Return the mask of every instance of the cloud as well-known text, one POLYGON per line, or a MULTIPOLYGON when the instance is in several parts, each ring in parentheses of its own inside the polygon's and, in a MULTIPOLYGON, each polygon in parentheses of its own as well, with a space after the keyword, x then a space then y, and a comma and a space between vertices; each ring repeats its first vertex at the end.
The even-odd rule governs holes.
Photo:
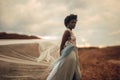
POLYGON ((120 35, 120 30, 119 30, 112 32, 107 35, 111 36, 120 35))
MULTIPOLYGON (((9 30, 13 30, 18 27, 22 29, 26 32, 27 31, 32 33, 36 33, 37 34, 38 32, 42 34, 43 33, 49 34, 49 30, 51 30, 49 28, 53 27, 53 29, 56 27, 60 27, 65 25, 61 25, 60 21, 62 18, 57 17, 60 16, 61 16, 61 12, 66 11, 66 7, 64 5, 58 6, 60 7, 52 6, 48 6, 48 4, 44 4, 42 3, 38 0, 28 0, 26 3, 22 4, 20 4, 16 3, 16 5, 12 5, 6 2, 6 3, 4 1, 1 3, 5 4, 4 3, 7 4, 8 6, 9 7, 5 8, 6 6, 7 5, 2 5, 2 9, 4 9, 4 10, 1 12, 6 13, 1 15, 2 19, 1 17, 1 23, 5 25, 0 27, 6 27, 6 30, 9 26, 9 30), (10 13, 8 14, 7 10, 10 10, 10 13)), ((19 29, 18 30, 19 32, 19 29)))
POLYGON ((89 43, 88 42, 85 38, 81 37, 79 38, 82 40, 78 43, 81 43, 76 46, 81 47, 90 47, 92 45, 89 43))
MULTIPOLYGON (((119 34, 119 30, 118 33, 113 31, 115 31, 120 29, 119 27, 120 25, 119 20, 120 22, 120 4, 119 6, 120 1, 118 0, 91 0, 93 1, 89 0, 19 0, 21 1, 15 0, 11 0, 13 1, 7 0, 1 0, 0 3, 0 12, 1 10, 0 19, 0 31, 13 32, 18 32, 28 34, 32 34, 46 36, 62 36, 63 32, 65 28, 63 23, 64 19, 65 16, 71 13, 77 14, 78 16, 78 21, 77 26, 75 30, 75 34, 77 35, 79 41, 80 39, 81 41, 80 36, 84 38, 91 44, 97 44, 103 41, 105 41, 104 44, 109 40, 113 41, 114 44, 113 37, 112 38, 108 35, 115 35, 114 38, 120 40, 120 38, 115 34, 119 34)), ((109 44, 111 44, 110 43, 106 43, 109 44)))

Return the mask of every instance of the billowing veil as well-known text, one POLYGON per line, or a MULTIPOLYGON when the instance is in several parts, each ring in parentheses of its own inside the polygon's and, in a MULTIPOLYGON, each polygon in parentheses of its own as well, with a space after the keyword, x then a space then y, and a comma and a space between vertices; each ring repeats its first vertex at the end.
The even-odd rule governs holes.
POLYGON ((51 69, 50 69, 51 67, 50 66, 58 59, 59 55, 59 43, 55 43, 54 41, 44 40, 39 40, 34 43, 35 42, 25 43, 29 41, 27 41, 23 44, 22 42, 18 41, 16 41, 20 43, 9 44, 8 46, 8 44, 0 45, 0 62, 2 65, 0 67, 0 79, 2 80, 15 79, 13 80, 19 79, 32 80, 30 79, 41 80, 46 80, 46 78, 49 73, 51 69), (35 55, 37 56, 34 56, 35 55))
POLYGON ((55 44, 56 43, 46 42, 40 42, 39 45, 39 50, 40 48, 39 53, 40 51, 40 56, 36 59, 39 64, 45 66, 46 68, 45 67, 42 73, 41 72, 40 79, 42 80, 46 80, 46 79, 53 67, 57 59, 60 57, 59 52, 59 45, 55 44))

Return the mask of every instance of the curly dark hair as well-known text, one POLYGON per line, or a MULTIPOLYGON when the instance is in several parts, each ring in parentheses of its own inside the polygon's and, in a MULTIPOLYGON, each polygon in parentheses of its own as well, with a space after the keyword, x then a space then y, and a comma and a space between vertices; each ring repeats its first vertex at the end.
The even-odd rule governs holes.
POLYGON ((77 20, 77 15, 71 14, 67 16, 66 16, 64 20, 64 24, 67 28, 67 24, 73 19, 77 20))

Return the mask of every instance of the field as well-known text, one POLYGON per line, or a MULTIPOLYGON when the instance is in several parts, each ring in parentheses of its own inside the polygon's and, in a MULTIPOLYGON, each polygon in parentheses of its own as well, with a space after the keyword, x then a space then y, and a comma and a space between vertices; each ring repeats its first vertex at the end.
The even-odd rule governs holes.
MULTIPOLYGON (((43 78, 47 75, 42 75, 46 70, 51 63, 59 57, 59 47, 55 45, 54 46, 50 43, 39 44, 37 43, 28 43, 26 44, 14 44, 4 45, 0 45, 0 79, 3 80, 46 80, 43 78), (42 56, 42 58, 39 57, 42 56), (41 60, 41 61, 38 60, 42 59, 41 60), (46 56, 43 56, 44 55, 46 56)), ((120 46, 113 46, 109 47, 100 48, 96 47, 84 47, 78 48, 78 51, 80 67, 82 75, 82 80, 120 80, 120 75, 119 77, 120 71, 120 46)))

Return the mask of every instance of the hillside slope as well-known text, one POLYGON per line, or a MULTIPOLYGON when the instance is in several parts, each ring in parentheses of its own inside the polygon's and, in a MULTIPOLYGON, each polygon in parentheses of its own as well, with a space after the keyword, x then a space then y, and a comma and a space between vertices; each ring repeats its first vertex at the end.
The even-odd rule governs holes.
POLYGON ((114 47, 98 48, 93 47, 87 48, 79 48, 79 58, 81 70, 83 79, 81 80, 120 80, 120 75, 119 77, 120 71, 120 46, 112 46, 114 47))

